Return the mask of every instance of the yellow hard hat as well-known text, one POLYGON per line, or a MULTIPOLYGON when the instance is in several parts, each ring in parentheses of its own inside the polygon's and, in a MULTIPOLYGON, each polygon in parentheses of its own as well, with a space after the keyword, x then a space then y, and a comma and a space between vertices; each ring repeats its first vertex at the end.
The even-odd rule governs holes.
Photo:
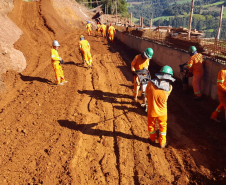
POLYGON ((83 34, 82 36, 81 34, 80 38, 84 38, 83 34))

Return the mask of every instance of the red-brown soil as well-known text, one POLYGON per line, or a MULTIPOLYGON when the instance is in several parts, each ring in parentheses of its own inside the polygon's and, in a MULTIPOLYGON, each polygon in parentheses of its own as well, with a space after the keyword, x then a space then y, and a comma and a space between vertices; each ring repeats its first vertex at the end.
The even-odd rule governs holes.
MULTIPOLYGON (((24 33, 15 45, 15 48, 23 52, 27 62, 26 70, 19 74, 12 71, 7 72, 4 76, 7 87, 7 93, 1 96, 0 103, 0 161, 1 167, 0 184, 27 184, 42 184, 46 185, 61 184, 85 185, 102 184, 122 185, 143 184, 226 184, 226 130, 223 115, 219 118, 223 121, 217 124, 211 121, 209 117, 218 104, 205 96, 201 102, 192 101, 193 92, 183 93, 179 79, 174 84, 174 88, 168 102, 168 132, 167 136, 169 144, 167 148, 161 149, 148 143, 147 118, 145 111, 140 106, 133 103, 133 77, 130 70, 130 64, 137 52, 130 49, 117 41, 110 45, 105 39, 96 35, 88 36, 86 31, 69 27, 54 10, 50 0, 41 0, 28 3, 21 0, 15 0, 14 8, 9 16, 20 28, 24 33), (61 45, 59 53, 66 63, 63 67, 65 77, 69 82, 62 86, 56 86, 54 72, 51 64, 50 55, 51 44, 53 39, 58 39, 61 45), (78 50, 78 41, 81 34, 90 42, 93 59, 93 67, 89 70, 83 67, 81 55, 78 50)), ((153 77, 160 68, 151 60, 150 70, 153 77)))

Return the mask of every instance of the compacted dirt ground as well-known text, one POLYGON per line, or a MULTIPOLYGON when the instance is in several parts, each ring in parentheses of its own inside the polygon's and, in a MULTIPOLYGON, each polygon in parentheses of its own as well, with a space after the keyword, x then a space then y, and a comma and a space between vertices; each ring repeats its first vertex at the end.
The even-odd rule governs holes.
MULTIPOLYGON (((88 184, 116 184, 127 185, 137 184, 226 184, 226 130, 223 114, 220 118, 222 123, 215 123, 208 119, 218 104, 205 96, 199 103, 192 100, 192 90, 186 94, 182 91, 181 83, 178 79, 174 84, 174 88, 168 102, 168 148, 160 149, 158 145, 152 145, 148 143, 147 116, 139 104, 133 104, 133 77, 130 70, 130 64, 137 52, 128 48, 117 41, 111 44, 105 39, 99 36, 94 32, 92 36, 87 36, 86 30, 71 28, 63 22, 60 16, 56 14, 50 0, 41 0, 27 3, 21 0, 15 0, 13 10, 9 16, 20 28, 24 33, 15 45, 15 48, 23 52, 27 62, 27 68, 20 74, 10 71, 3 75, 7 89, 7 93, 1 95, 0 104, 0 184, 25 184, 29 185, 40 184, 50 185, 57 184, 69 185, 88 184), (66 63, 63 67, 65 77, 69 82, 63 86, 56 86, 54 73, 51 63, 50 56, 51 44, 54 39, 58 39, 61 45, 59 53, 66 63), (93 68, 88 70, 84 68, 81 56, 78 50, 78 41, 81 34, 90 42, 93 59, 93 68)), ((161 68, 151 61, 150 69, 152 77, 161 68)))

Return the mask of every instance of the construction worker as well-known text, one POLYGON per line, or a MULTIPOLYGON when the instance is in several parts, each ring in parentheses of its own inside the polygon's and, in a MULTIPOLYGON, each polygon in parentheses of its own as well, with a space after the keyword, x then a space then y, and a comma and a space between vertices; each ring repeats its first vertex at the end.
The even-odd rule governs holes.
POLYGON ((114 39, 114 34, 116 33, 115 29, 112 25, 112 23, 110 23, 110 26, 108 30, 109 39, 112 43, 114 39))
POLYGON ((92 57, 90 51, 90 45, 88 41, 86 40, 84 40, 84 36, 82 34, 80 37, 79 45, 79 49, 82 54, 83 60, 85 65, 87 65, 88 69, 91 68, 92 64, 92 57))
POLYGON ((151 143, 157 143, 157 137, 155 129, 155 124, 157 120, 159 124, 159 139, 160 147, 164 149, 167 144, 166 140, 167 126, 167 103, 168 97, 172 91, 172 87, 171 82, 173 82, 176 80, 171 76, 173 75, 173 71, 171 67, 169 66, 165 66, 161 68, 160 73, 155 74, 157 78, 153 79, 149 81, 146 89, 146 95, 145 93, 148 103, 148 130, 150 135, 150 139, 151 143))
POLYGON ((57 40, 54 40, 52 44, 53 47, 51 51, 51 59, 52 65, 54 69, 56 80, 56 84, 59 85, 63 85, 63 84, 68 82, 66 80, 65 82, 64 74, 62 68, 60 64, 65 62, 63 62, 62 58, 61 60, 61 57, 59 57, 58 50, 59 46, 60 46, 57 40))
MULTIPOLYGON (((153 49, 151 48, 147 48, 144 52, 143 54, 136 55, 131 64, 131 71, 133 72, 134 78, 134 101, 137 102, 138 92, 139 92, 140 84, 138 77, 136 73, 137 70, 141 70, 145 69, 148 70, 149 62, 153 55, 153 49)), ((142 92, 143 100, 145 100, 145 92, 142 92)))
POLYGON ((98 21, 97 28, 98 34, 101 34, 101 26, 99 22, 98 21))
POLYGON ((214 112, 212 113, 211 118, 212 119, 217 122, 220 122, 217 118, 221 111, 225 110, 225 120, 226 118, 226 67, 224 68, 223 69, 219 71, 217 81, 218 92, 218 96, 220 101, 220 104, 214 112))
POLYGON ((193 73, 193 79, 192 83, 194 92, 195 95, 194 100, 198 100, 202 97, 201 90, 201 81, 203 77, 204 73, 203 64, 203 58, 202 54, 198 53, 197 54, 197 50, 195 46, 191 46, 189 49, 190 59, 187 66, 188 66, 189 71, 193 73))
POLYGON ((92 26, 90 22, 88 21, 87 20, 87 25, 86 26, 88 33, 88 35, 91 35, 92 31, 92 26))
POLYGON ((106 24, 105 26, 102 22, 101 24, 101 28, 102 36, 105 37, 106 37, 106 24))

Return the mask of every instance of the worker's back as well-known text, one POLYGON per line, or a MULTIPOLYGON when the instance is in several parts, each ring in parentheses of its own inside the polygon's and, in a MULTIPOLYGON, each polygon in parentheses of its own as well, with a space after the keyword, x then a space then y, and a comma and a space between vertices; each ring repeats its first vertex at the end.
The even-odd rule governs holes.
POLYGON ((188 66, 191 65, 193 66, 191 66, 192 70, 192 73, 195 75, 199 74, 203 74, 204 73, 203 64, 203 58, 202 54, 198 53, 194 54, 196 55, 191 56, 190 60, 189 61, 188 66))
POLYGON ((149 81, 147 86, 146 91, 148 102, 148 115, 152 117, 156 117, 161 116, 167 114, 167 103, 168 97, 170 94, 172 90, 172 86, 170 84, 170 89, 171 90, 167 91, 160 89, 154 85, 151 81, 149 81))
POLYGON ((115 32, 115 28, 112 26, 110 26, 109 29, 108 29, 111 34, 113 34, 115 32))
POLYGON ((138 70, 143 70, 143 68, 148 69, 149 63, 149 59, 145 58, 145 59, 140 55, 142 54, 138 55, 137 55, 132 62, 131 66, 132 65, 135 69, 135 71, 138 70))
POLYGON ((90 48, 89 42, 86 40, 80 40, 79 43, 80 49, 84 51, 87 50, 91 49, 90 48))

